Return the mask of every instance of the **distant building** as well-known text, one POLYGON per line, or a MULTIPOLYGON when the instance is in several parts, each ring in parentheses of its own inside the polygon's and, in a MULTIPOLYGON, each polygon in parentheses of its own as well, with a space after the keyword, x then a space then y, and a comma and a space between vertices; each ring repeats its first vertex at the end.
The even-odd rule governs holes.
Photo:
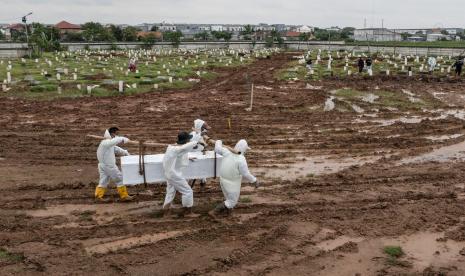
POLYGON ((224 27, 221 25, 212 25, 210 28, 211 31, 221 32, 224 31, 224 27))
POLYGON ((81 26, 79 25, 73 24, 66 21, 62 21, 58 23, 54 26, 59 30, 61 34, 70 33, 77 33, 81 32, 81 26))
POLYGON ((402 37, 400 33, 394 32, 390 30, 383 28, 368 28, 366 29, 358 29, 354 30, 354 40, 357 41, 401 41, 402 37))
POLYGON ((412 29, 392 29, 391 31, 402 34, 403 33, 410 34, 408 35, 413 35, 420 34, 425 35, 432 32, 432 29, 428 28, 414 28, 412 29))
POLYGON ((159 26, 159 31, 165 32, 170 31, 177 31, 177 29, 176 25, 172 24, 162 24, 160 25, 159 26))
POLYGON ((229 32, 235 33, 239 33, 243 31, 244 30, 244 26, 240 25, 227 25, 226 27, 225 25, 225 30, 229 32))
POLYGON ((295 32, 302 33, 312 33, 314 32, 314 28, 312 27, 308 27, 310 26, 302 25, 304 26, 297 27, 295 30, 295 32))
POLYGON ((427 34, 426 41, 433 42, 431 41, 448 40, 452 40, 452 38, 451 36, 440 33, 434 33, 430 34, 427 34))
POLYGON ((147 32, 151 31, 152 27, 154 26, 154 24, 144 23, 143 24, 139 24, 134 26, 135 27, 143 32, 147 32))
POLYGON ((464 29, 462 28, 443 28, 440 30, 446 31, 450 35, 454 35, 454 36, 456 35, 464 32, 464 29))
POLYGON ((259 25, 253 26, 253 30, 257 32, 270 32, 275 30, 275 27, 264 23, 260 23, 259 25))
POLYGON ((272 26, 274 27, 276 31, 281 32, 285 32, 290 30, 291 28, 291 27, 284 24, 273 24, 272 26))
POLYGON ((285 32, 283 36, 282 36, 284 40, 299 40, 299 38, 302 33, 294 31, 288 31, 286 32, 285 32))

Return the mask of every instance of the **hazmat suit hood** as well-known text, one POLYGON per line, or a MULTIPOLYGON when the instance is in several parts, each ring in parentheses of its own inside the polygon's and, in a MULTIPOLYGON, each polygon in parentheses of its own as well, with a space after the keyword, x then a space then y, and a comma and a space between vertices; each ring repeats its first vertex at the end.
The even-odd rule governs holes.
POLYGON ((104 134, 104 138, 107 139, 112 139, 111 134, 110 134, 108 129, 107 128, 104 134))
POLYGON ((194 122, 194 131, 198 133, 201 133, 202 129, 202 127, 204 124, 206 122, 200 119, 196 119, 194 122))
POLYGON ((242 139, 238 141, 234 148, 234 150, 241 153, 241 155, 245 155, 246 151, 250 149, 246 140, 242 139))

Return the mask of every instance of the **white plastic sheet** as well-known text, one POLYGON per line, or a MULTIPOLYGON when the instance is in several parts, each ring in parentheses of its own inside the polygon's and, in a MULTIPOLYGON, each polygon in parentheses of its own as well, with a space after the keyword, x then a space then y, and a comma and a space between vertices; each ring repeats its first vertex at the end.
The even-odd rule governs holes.
MULTIPOLYGON (((211 178, 215 176, 214 163, 214 151, 209 151, 204 154, 201 152, 192 152, 188 154, 190 158, 196 158, 192 161, 190 161, 188 166, 183 171, 183 176, 187 179, 194 179, 211 178)), ((121 157, 121 165, 123 177, 123 185, 136 185, 144 183, 143 175, 139 174, 139 155, 133 155, 121 157)), ((154 155, 144 155, 145 167, 146 183, 161 183, 166 181, 164 174, 162 162, 164 154, 158 154, 154 155)), ((217 154, 216 171, 218 175, 222 157, 222 156, 217 154)))

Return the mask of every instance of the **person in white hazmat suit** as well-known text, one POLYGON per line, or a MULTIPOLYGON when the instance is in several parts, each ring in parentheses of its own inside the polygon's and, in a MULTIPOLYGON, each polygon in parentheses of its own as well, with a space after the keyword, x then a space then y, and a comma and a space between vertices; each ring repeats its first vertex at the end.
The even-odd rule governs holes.
POLYGON ((165 215, 168 215, 177 190, 182 196, 182 201, 183 211, 180 216, 195 216, 192 212, 192 207, 194 202, 193 197, 193 190, 188 184, 187 180, 183 177, 181 169, 188 166, 189 159, 187 153, 193 151, 195 147, 199 144, 198 140, 190 141, 194 137, 186 132, 180 132, 178 135, 178 140, 176 144, 168 146, 163 159, 163 166, 165 177, 167 181, 165 201, 163 207, 165 215))
POLYGON ((246 140, 240 140, 234 148, 235 154, 225 147, 224 148, 221 140, 217 140, 215 143, 215 151, 219 154, 223 156, 219 172, 221 188, 225 197, 225 201, 219 205, 213 210, 213 215, 222 214, 229 215, 238 202, 240 196, 241 184, 243 178, 247 181, 253 183, 257 189, 259 185, 256 177, 250 173, 245 156, 246 151, 250 149, 247 144, 246 140))
POLYGON ((120 137, 117 135, 119 130, 117 127, 111 127, 105 131, 104 137, 105 139, 101 141, 97 150, 98 168, 100 179, 95 191, 95 197, 97 201, 104 202, 108 202, 104 197, 108 185, 111 179, 116 185, 121 201, 130 201, 134 199, 133 197, 128 195, 127 189, 125 185, 123 185, 123 179, 122 174, 116 164, 116 160, 115 155, 122 156, 127 156, 129 155, 128 151, 117 146, 117 145, 129 142, 129 139, 125 137, 120 137))
MULTIPOLYGON (((199 144, 195 147, 193 151, 196 152, 202 152, 205 148, 202 144, 206 143, 205 142, 203 138, 203 134, 204 136, 210 128, 208 124, 204 121, 200 119, 196 119, 195 121, 194 119, 194 125, 193 130, 190 134, 194 137, 190 140, 193 141, 198 141, 202 143, 200 144, 199 144)), ((204 178, 200 180, 200 183, 201 189, 204 189, 206 184, 206 179, 204 178)), ((193 187, 196 181, 196 179, 192 179, 191 182, 190 186, 193 187)))
POLYGON ((429 71, 430 73, 433 72, 437 64, 437 61, 435 57, 429 57, 428 59, 429 71))

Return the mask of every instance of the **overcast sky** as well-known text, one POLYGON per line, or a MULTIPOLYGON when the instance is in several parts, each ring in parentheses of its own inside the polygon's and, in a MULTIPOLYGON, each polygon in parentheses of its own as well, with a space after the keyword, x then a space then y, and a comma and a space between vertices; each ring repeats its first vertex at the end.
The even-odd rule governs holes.
POLYGON ((367 18, 367 27, 381 27, 381 22, 384 18, 385 27, 393 28, 402 27, 465 27, 465 0, 283 0, 128 0, 0 0, 0 23, 6 23, 19 22, 22 15, 32 11, 31 21, 46 23, 56 23, 62 20, 66 20, 72 23, 82 23, 90 21, 98 21, 104 23, 112 23, 131 24, 160 22, 175 23, 224 23, 253 24, 260 23, 279 24, 302 24, 321 27, 342 26, 364 27, 364 18, 367 18))

